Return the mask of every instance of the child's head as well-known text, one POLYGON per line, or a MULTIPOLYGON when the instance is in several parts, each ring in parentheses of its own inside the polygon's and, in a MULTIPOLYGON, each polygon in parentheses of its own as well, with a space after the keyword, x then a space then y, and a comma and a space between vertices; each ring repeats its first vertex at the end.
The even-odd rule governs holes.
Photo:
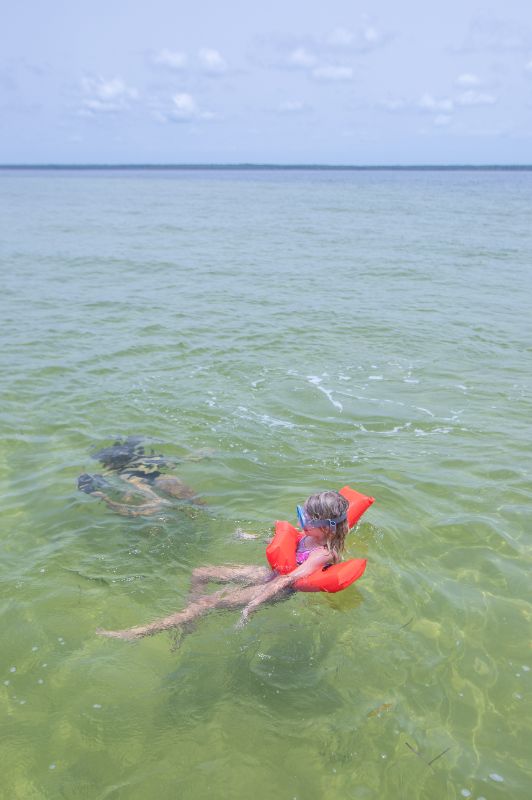
MULTIPOLYGON (((333 520, 346 514, 349 503, 342 495, 335 491, 325 491, 310 496, 305 502, 303 509, 305 518, 309 520, 333 520)), ((335 559, 339 560, 341 554, 344 549, 345 539, 349 529, 347 518, 342 521, 320 528, 326 535, 325 544, 335 559)))
POLYGON ((141 443, 141 437, 128 437, 125 439, 118 439, 113 445, 104 448, 92 454, 92 458, 99 461, 103 467, 111 470, 120 471, 134 459, 144 454, 144 448, 141 443))

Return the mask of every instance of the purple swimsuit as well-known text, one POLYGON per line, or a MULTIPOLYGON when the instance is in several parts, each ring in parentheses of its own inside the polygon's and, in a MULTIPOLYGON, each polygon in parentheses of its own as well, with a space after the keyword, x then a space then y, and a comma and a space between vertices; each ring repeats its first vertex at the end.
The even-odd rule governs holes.
POLYGON ((306 537, 304 535, 300 540, 297 546, 296 553, 296 562, 299 566, 306 561, 310 554, 312 549, 316 549, 314 548, 310 549, 303 547, 303 543, 306 537))

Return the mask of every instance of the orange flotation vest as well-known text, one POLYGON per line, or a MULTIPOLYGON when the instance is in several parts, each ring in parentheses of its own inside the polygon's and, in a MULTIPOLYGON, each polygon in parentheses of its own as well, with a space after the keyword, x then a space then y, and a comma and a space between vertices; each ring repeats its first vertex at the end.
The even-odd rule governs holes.
MULTIPOLYGON (((366 567, 366 559, 351 559, 346 561, 319 569, 309 575, 294 582, 294 586, 297 590, 310 592, 317 591, 336 592, 345 588, 361 577, 366 567)), ((271 568, 282 574, 289 574, 297 567, 296 552, 298 543, 304 534, 299 530, 286 521, 277 521, 275 525, 275 532, 274 537, 266 549, 266 555, 271 568)), ((348 501, 347 519, 350 530, 374 501, 373 497, 366 496, 346 486, 339 491, 348 501)))

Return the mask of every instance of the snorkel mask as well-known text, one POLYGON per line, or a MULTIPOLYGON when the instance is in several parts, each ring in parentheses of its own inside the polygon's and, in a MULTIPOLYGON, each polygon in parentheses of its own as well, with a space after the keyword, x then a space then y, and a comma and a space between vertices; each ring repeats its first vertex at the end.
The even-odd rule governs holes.
POLYGON ((303 506, 297 505, 296 510, 299 523, 302 529, 328 527, 334 530, 336 526, 347 519, 347 512, 345 512, 338 517, 325 519, 309 519, 305 513, 303 506))

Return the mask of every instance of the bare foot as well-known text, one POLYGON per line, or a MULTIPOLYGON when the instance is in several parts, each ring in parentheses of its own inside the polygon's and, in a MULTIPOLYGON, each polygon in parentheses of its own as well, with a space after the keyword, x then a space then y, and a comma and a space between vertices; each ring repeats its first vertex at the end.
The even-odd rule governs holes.
POLYGON ((234 533, 235 539, 244 540, 253 540, 259 538, 259 534, 252 534, 245 532, 242 528, 237 528, 234 533))
POLYGON ((133 640, 140 637, 142 635, 132 630, 125 630, 115 631, 98 628, 95 634, 111 638, 116 638, 126 640, 133 640))
POLYGON ((212 448, 205 447, 191 452, 183 458, 184 460, 191 461, 199 461, 205 459, 212 458, 215 454, 216 451, 212 448))
POLYGON ((171 652, 174 652, 179 649, 182 643, 185 636, 195 631, 198 624, 194 621, 191 621, 187 623, 183 623, 175 628, 174 629, 171 636, 172 642, 171 648, 171 652))

